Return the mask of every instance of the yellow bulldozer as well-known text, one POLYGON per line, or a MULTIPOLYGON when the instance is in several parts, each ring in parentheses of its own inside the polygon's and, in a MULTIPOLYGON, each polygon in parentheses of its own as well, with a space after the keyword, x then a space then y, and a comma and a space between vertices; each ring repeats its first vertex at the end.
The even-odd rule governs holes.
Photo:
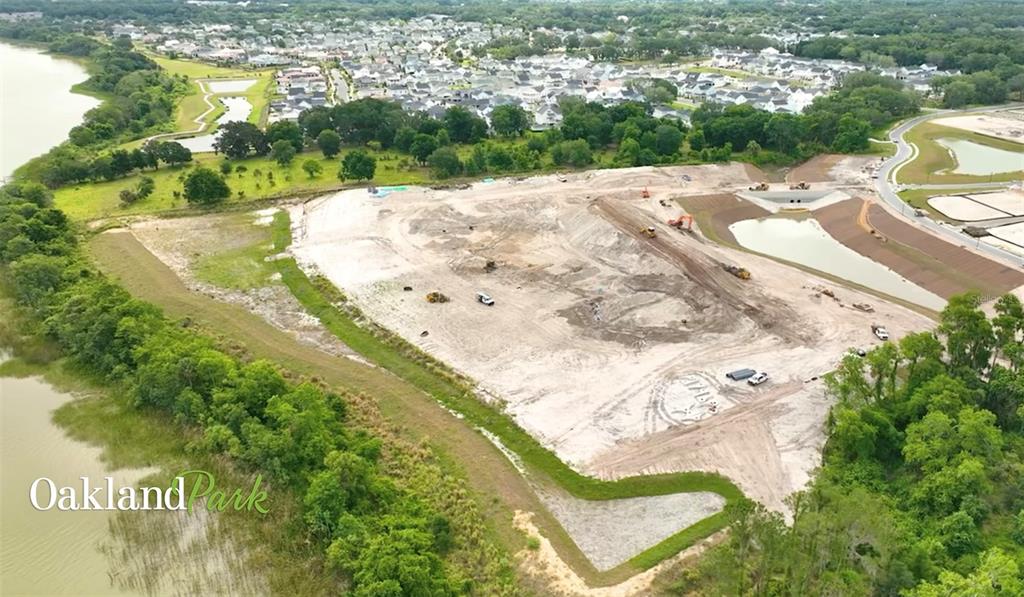
POLYGON ((760 182, 753 186, 748 187, 748 190, 753 191, 769 191, 769 186, 767 182, 760 182))
POLYGON ((650 226, 640 230, 639 233, 649 238, 655 238, 657 235, 656 229, 652 226, 650 226))
POLYGON ((733 275, 743 280, 748 280, 751 276, 750 272, 746 269, 738 266, 727 264, 723 264, 723 268, 728 272, 733 275))
POLYGON ((800 181, 799 183, 790 185, 790 190, 809 190, 810 188, 809 184, 805 181, 800 181))
POLYGON ((442 293, 437 291, 433 291, 426 295, 426 300, 430 303, 447 303, 451 299, 442 293))

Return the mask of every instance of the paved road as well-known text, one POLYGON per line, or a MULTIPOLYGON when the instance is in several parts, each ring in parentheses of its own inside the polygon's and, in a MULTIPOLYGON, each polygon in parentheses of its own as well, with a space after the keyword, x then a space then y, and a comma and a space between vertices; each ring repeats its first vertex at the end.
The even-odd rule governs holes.
MULTIPOLYGON (((931 119, 949 115, 991 111, 995 109, 1022 107, 1024 104, 1012 104, 1000 106, 991 106, 958 111, 942 110, 928 113, 909 120, 892 129, 889 134, 889 140, 896 143, 897 152, 880 166, 875 183, 876 190, 882 201, 882 205, 895 215, 913 224, 927 229, 938 236, 956 244, 971 247, 975 247, 978 251, 1002 261, 1017 265, 1024 263, 1024 259, 1019 255, 979 241, 963 233, 959 229, 939 223, 927 217, 914 217, 912 208, 898 197, 895 175, 901 166, 916 157, 917 149, 904 140, 905 133, 918 124, 931 119)), ((955 185, 953 186, 1006 187, 1008 183, 983 183, 976 185, 955 185)), ((941 188, 946 185, 914 185, 914 188, 941 188)))

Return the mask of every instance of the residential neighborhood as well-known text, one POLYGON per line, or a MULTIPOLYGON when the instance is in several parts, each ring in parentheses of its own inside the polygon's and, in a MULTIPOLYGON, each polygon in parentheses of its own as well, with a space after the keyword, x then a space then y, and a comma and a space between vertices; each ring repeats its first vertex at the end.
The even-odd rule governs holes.
MULTIPOLYGON (((548 54, 505 59, 493 58, 485 48, 490 42, 529 34, 511 27, 453 20, 443 15, 428 15, 406 20, 368 21, 342 19, 332 23, 309 22, 285 28, 287 35, 274 37, 258 33, 255 28, 208 23, 185 31, 165 27, 147 28, 126 24, 114 27, 114 35, 127 35, 165 55, 262 68, 277 67, 277 98, 272 103, 269 121, 294 120, 305 108, 369 97, 397 101, 407 110, 439 116, 450 106, 461 105, 488 119, 496 105, 515 104, 534 114, 533 128, 539 130, 560 124, 559 99, 569 96, 606 104, 645 98, 630 82, 662 78, 678 87, 677 101, 654 105, 654 115, 688 121, 691 111, 702 103, 747 104, 770 112, 800 113, 816 99, 838 86, 846 74, 866 69, 863 64, 838 60, 817 60, 797 57, 770 46, 760 51, 710 48, 706 57, 694 62, 669 64, 603 62, 555 48, 548 54)), ((914 68, 878 68, 881 73, 901 80, 917 91, 928 92, 930 78, 953 74, 924 63, 914 68)), ((782 31, 765 33, 769 38, 797 40, 806 35, 782 31)), ((564 36, 575 32, 551 30, 546 35, 564 36)))

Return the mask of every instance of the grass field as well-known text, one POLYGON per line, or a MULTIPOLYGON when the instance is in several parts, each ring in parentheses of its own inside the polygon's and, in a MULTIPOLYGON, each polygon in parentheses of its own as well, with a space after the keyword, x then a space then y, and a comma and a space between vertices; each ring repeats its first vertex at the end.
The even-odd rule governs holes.
POLYGON ((725 76, 729 76, 738 79, 753 79, 760 78, 753 74, 742 70, 721 68, 708 66, 689 66, 683 69, 686 72, 700 73, 719 74, 725 76))
MULTIPOLYGON (((193 165, 174 168, 165 167, 109 182, 87 183, 58 189, 55 193, 55 204, 73 219, 87 220, 115 216, 170 211, 188 208, 187 201, 183 197, 176 198, 173 193, 182 191, 182 182, 193 165), (120 205, 119 190, 136 187, 141 176, 148 176, 154 179, 157 188, 150 197, 126 208, 120 205)), ((263 199, 284 197, 304 193, 337 189, 343 186, 336 176, 340 163, 340 158, 326 159, 318 152, 308 152, 298 155, 288 167, 282 167, 269 158, 253 158, 231 162, 236 166, 243 165, 247 172, 233 172, 226 177, 233 194, 227 203, 242 203, 263 199), (308 159, 317 160, 324 169, 317 178, 309 178, 300 165, 308 159), (268 177, 272 173, 273 181, 268 177)), ((378 162, 374 183, 383 185, 396 184, 417 184, 426 182, 430 175, 425 168, 399 170, 399 157, 386 152, 377 152, 378 162)), ((216 169, 226 158, 209 153, 197 154, 194 164, 216 169)))
MULTIPOLYGON (((192 167, 199 165, 217 169, 226 158, 210 153, 195 154, 194 164, 175 168, 162 167, 158 170, 139 173, 115 181, 86 183, 64 187, 55 191, 55 204, 73 219, 86 220, 118 216, 167 212, 189 208, 186 199, 173 195, 181 192, 184 178, 192 167), (119 191, 136 187, 142 175, 153 178, 157 188, 151 196, 128 207, 120 206, 119 191)), ((341 158, 347 150, 343 150, 342 155, 332 159, 324 158, 319 151, 307 151, 298 155, 289 166, 283 167, 265 156, 231 161, 234 166, 245 166, 246 172, 232 172, 226 178, 233 195, 226 203, 243 203, 309 193, 326 192, 347 187, 367 185, 367 181, 343 183, 337 178, 341 158), (302 170, 302 163, 310 159, 316 160, 324 171, 312 179, 302 170), (268 173, 273 174, 273 183, 269 180, 268 173)), ((454 180, 440 181, 432 176, 429 169, 414 164, 410 156, 391 151, 379 151, 364 149, 377 159, 377 168, 372 184, 379 185, 450 183, 454 180)), ((612 150, 595 152, 596 163, 590 167, 611 167, 612 150)), ((533 175, 558 170, 546 153, 541 170, 528 172, 533 175)), ((472 146, 461 146, 456 149, 464 160, 472 151, 472 146)), ((501 140, 494 143, 508 144, 523 143, 517 140, 501 140)), ((473 177, 478 180, 490 174, 473 177)))
POLYGON ((1018 180, 1024 177, 1024 170, 1020 171, 980 176, 939 172, 955 168, 956 163, 945 148, 934 141, 939 138, 961 139, 1004 150, 1020 152, 1024 163, 1024 153, 1020 144, 930 122, 924 122, 913 127, 905 136, 906 140, 917 147, 919 153, 915 159, 901 167, 897 174, 897 182, 908 184, 967 184, 981 182, 1018 180))

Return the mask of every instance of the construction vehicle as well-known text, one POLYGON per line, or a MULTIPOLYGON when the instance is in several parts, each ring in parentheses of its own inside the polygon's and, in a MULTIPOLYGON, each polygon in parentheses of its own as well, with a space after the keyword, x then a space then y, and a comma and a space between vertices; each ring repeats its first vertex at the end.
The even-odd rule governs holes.
POLYGON ((809 184, 805 181, 801 181, 796 184, 790 185, 790 190, 809 190, 810 188, 809 184))
POLYGON ((638 231, 645 236, 654 239, 657 235, 656 229, 652 226, 649 226, 638 231))
POLYGON ((692 229, 693 217, 689 215, 683 214, 677 218, 668 220, 667 224, 672 227, 682 230, 685 223, 685 231, 691 231, 692 229))
POLYGON ((647 187, 645 186, 641 193, 642 198, 649 198, 652 196, 651 195, 647 187))
POLYGON ((436 291, 432 291, 426 295, 426 300, 430 303, 445 303, 450 301, 449 297, 440 292, 436 291))
POLYGON ((744 268, 735 265, 723 264, 723 269, 729 273, 743 280, 748 280, 751 276, 750 272, 744 268))
POLYGON ((769 191, 769 186, 767 182, 760 182, 755 185, 748 187, 748 190, 753 191, 769 191))

